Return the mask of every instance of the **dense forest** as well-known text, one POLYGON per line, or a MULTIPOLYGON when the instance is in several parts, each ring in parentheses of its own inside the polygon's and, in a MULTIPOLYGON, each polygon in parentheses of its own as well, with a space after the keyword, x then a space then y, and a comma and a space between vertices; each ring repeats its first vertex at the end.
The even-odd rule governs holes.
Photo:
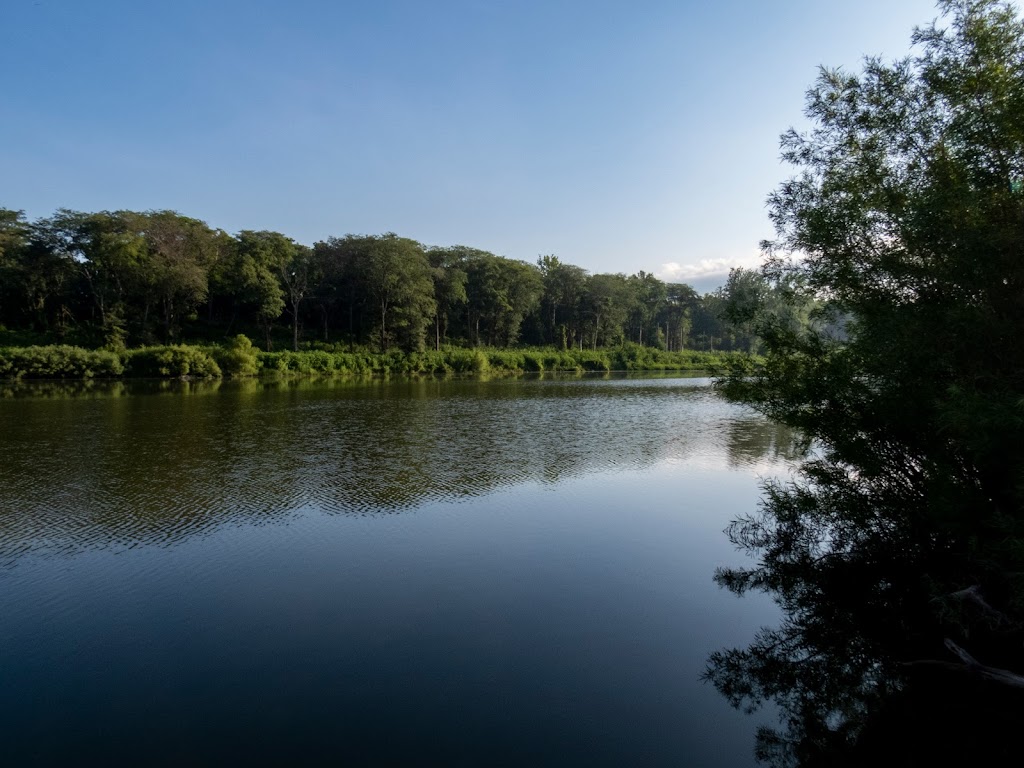
POLYGON ((726 303, 761 298, 773 289, 755 272, 735 271, 724 288, 702 296, 688 285, 663 282, 650 274, 594 274, 547 254, 531 264, 465 246, 429 247, 394 234, 332 237, 308 247, 274 231, 243 231, 233 235, 172 211, 82 213, 63 209, 50 217, 29 222, 19 210, 0 209, 0 332, 0 344, 62 343, 108 348, 187 341, 219 342, 244 332, 268 351, 317 342, 383 352, 393 349, 412 352, 444 345, 502 347, 528 345, 577 350, 613 347, 627 342, 663 350, 756 350, 759 340, 748 330, 722 321, 726 303))

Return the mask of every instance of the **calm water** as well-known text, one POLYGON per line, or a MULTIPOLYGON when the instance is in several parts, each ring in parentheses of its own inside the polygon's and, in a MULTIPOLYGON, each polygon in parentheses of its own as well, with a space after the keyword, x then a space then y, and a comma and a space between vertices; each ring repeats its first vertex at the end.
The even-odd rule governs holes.
POLYGON ((731 517, 756 507, 758 477, 783 472, 783 434, 759 418, 714 396, 705 379, 625 379, 238 383, 0 389, 0 762, 13 765, 140 765, 305 764, 490 766, 501 765, 751 766, 755 719, 735 712, 699 676, 712 649, 748 643, 754 630, 777 616, 768 600, 734 598, 711 583, 714 567, 741 562, 721 532, 731 517))

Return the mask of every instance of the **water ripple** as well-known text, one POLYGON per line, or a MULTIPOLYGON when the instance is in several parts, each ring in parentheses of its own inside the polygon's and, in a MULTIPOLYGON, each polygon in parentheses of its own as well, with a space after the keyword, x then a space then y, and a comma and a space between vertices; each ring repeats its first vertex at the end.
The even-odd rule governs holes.
POLYGON ((14 396, 0 399, 0 565, 12 565, 27 555, 62 556, 88 550, 122 550, 141 545, 172 546, 186 537, 202 536, 228 525, 280 524, 313 510, 326 514, 385 515, 411 510, 427 502, 463 500, 522 483, 555 484, 569 477, 641 469, 666 461, 698 460, 711 452, 737 466, 756 465, 785 454, 791 442, 788 434, 717 398, 704 380, 668 379, 569 380, 226 383, 209 390, 193 385, 132 395, 122 383, 109 398, 91 387, 87 397, 61 397, 50 388, 37 398, 22 386, 14 396))

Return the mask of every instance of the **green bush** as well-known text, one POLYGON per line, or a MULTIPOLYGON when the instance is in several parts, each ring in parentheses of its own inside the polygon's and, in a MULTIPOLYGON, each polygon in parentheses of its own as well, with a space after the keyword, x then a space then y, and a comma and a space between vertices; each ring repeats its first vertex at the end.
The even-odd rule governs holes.
POLYGON ((474 374, 485 373, 489 370, 490 366, 487 356, 478 349, 456 348, 448 348, 444 353, 448 365, 453 373, 460 374, 474 374))
POLYGON ((514 350, 489 350, 485 353, 488 364, 488 369, 503 370, 515 372, 523 370, 524 363, 522 354, 514 350))
POLYGON ((544 356, 541 352, 534 350, 528 350, 522 353, 523 365, 523 369, 532 372, 540 372, 545 369, 544 356))
MULTIPOLYGON (((125 376, 164 378, 177 377, 214 378, 226 375, 240 378, 269 372, 287 376, 446 375, 481 376, 493 372, 589 371, 593 372, 626 371, 723 370, 731 360, 749 357, 735 352, 672 352, 630 344, 614 350, 488 349, 454 347, 410 353, 394 350, 379 355, 366 350, 343 352, 340 345, 325 345, 300 351, 259 352, 245 335, 236 336, 227 346, 156 346, 120 352, 113 350, 92 350, 65 345, 0 348, 0 378, 52 378, 81 379, 125 376)), ((759 358, 749 358, 752 364, 759 364, 759 358)))
POLYGON ((0 378, 68 378, 72 379, 109 378, 120 376, 124 369, 120 356, 114 352, 106 350, 90 350, 64 345, 43 346, 0 349, 0 378))
POLYGON ((244 335, 238 334, 227 347, 213 347, 210 352, 223 374, 234 377, 249 376, 256 375, 260 369, 259 351, 254 348, 250 339, 244 335))
POLYGON ((214 358, 204 349, 191 346, 175 345, 148 347, 130 350, 126 354, 126 371, 128 375, 136 377, 155 377, 159 378, 178 377, 212 378, 221 376, 222 372, 214 358))
POLYGON ((558 371, 577 371, 581 370, 571 353, 564 351, 545 351, 542 356, 542 360, 545 370, 558 371))
POLYGON ((611 362, 607 354, 603 351, 591 350, 584 350, 573 353, 579 367, 586 371, 607 372, 612 369, 611 362))
POLYGON ((263 352, 256 353, 263 371, 285 375, 304 375, 323 376, 384 374, 392 372, 398 372, 409 365, 404 356, 391 354, 383 356, 366 353, 334 352, 323 349, 310 349, 301 351, 263 352))
POLYGON ((283 352, 264 352, 262 351, 258 353, 259 364, 263 372, 285 373, 287 369, 283 352))

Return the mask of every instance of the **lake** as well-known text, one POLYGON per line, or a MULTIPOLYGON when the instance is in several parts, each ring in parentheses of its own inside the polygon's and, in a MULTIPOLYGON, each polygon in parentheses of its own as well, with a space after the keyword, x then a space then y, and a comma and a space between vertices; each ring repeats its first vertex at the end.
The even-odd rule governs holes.
POLYGON ((759 625, 775 623, 779 611, 766 597, 736 598, 711 582, 715 567, 743 563, 722 532, 731 518, 756 509, 759 478, 787 472, 786 433, 748 410, 722 401, 704 378, 613 377, 488 380, 214 382, 0 385, 0 733, 6 765, 541 765, 752 766, 753 730, 767 716, 736 713, 700 676, 710 651, 749 642, 759 625))

